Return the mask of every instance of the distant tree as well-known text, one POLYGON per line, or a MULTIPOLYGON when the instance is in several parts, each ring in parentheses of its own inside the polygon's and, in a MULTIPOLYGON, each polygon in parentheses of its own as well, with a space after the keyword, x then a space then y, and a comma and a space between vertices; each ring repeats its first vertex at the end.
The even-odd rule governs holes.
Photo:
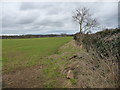
POLYGON ((68 35, 65 33, 61 33, 61 37, 62 36, 64 37, 68 35))
POLYGON ((91 17, 93 16, 89 13, 89 9, 84 7, 85 8, 80 8, 76 9, 76 11, 73 16, 74 21, 75 21, 79 24, 80 30, 79 34, 80 33, 79 37, 80 41, 79 39, 81 45, 82 45, 82 41, 84 37, 84 34, 87 33, 88 34, 92 32, 90 31, 94 29, 94 27, 97 27, 98 23, 96 19, 94 18, 91 17))
POLYGON ((92 29, 98 25, 98 23, 96 19, 94 18, 91 17, 93 16, 89 13, 89 9, 84 7, 85 8, 80 8, 76 9, 76 11, 74 15, 73 16, 74 21, 78 22, 80 27, 80 33, 82 34, 83 33, 87 33, 91 32, 92 29))

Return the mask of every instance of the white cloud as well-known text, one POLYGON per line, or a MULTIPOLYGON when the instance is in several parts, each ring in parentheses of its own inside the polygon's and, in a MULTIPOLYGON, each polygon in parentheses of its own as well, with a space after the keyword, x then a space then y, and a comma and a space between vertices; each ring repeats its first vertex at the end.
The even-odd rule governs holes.
POLYGON ((21 2, 16 3, 12 2, 6 2, 8 3, 3 3, 2 9, 3 9, 2 19, 3 23, 2 25, 3 30, 2 33, 5 34, 35 34, 40 33, 38 34, 57 33, 75 33, 79 31, 79 26, 74 21, 73 23, 72 15, 76 8, 82 7, 84 6, 90 8, 91 12, 91 13, 95 13, 92 15, 95 17, 97 17, 101 24, 102 25, 113 28, 117 27, 118 22, 117 21, 118 14, 117 10, 118 6, 117 7, 117 2, 101 2, 103 3, 95 2, 73 2, 63 2, 59 3, 51 2, 52 3, 45 2, 47 3, 41 2, 35 2, 37 3, 30 2, 32 3, 27 2, 19 3, 21 2))

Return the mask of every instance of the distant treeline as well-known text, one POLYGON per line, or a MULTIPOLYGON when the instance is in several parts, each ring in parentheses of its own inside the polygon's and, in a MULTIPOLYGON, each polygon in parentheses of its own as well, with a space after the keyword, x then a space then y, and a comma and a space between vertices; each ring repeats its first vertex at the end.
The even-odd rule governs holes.
POLYGON ((54 34, 49 34, 45 35, 13 35, 15 36, 2 35, 0 38, 5 39, 13 39, 26 38, 36 38, 49 37, 60 37, 73 36, 73 34, 60 34, 62 35, 54 34))

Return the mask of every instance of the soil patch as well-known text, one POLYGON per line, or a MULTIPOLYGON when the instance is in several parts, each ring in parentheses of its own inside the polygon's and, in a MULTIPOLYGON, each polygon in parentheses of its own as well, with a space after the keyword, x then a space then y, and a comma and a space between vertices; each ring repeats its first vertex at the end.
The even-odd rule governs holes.
POLYGON ((41 71, 43 67, 43 65, 36 65, 38 66, 28 67, 20 70, 16 70, 6 74, 3 74, 3 88, 35 88, 40 87, 38 88, 42 87, 42 80, 43 82, 42 77, 42 71, 41 71))

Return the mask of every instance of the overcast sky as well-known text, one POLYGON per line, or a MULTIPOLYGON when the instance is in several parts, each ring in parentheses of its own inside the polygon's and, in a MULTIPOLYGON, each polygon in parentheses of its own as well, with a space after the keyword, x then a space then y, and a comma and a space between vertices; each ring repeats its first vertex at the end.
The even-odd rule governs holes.
POLYGON ((93 17, 96 17, 102 27, 113 28, 119 27, 118 26, 118 3, 116 2, 100 2, 102 3, 96 2, 74 2, 76 3, 70 2, 48 2, 22 2, 24 3, 19 2, 15 3, 16 2, 4 2, 0 8, 2 8, 2 34, 55 34, 66 33, 70 34, 71 33, 75 33, 79 31, 79 25, 75 22, 73 20, 72 15, 76 8, 85 7, 91 8, 90 9, 90 11, 93 15, 93 17))

